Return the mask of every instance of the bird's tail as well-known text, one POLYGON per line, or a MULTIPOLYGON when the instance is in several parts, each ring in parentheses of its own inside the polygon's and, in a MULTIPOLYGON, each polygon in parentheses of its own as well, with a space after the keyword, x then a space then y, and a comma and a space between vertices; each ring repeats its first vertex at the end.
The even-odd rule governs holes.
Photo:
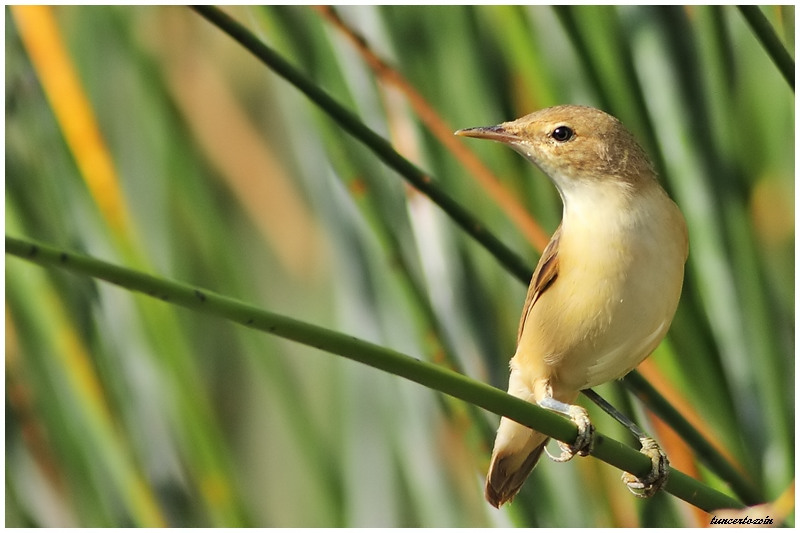
POLYGON ((502 418, 497 434, 485 485, 485 497, 490 504, 497 508, 514 498, 538 461, 549 438, 545 435, 506 418, 502 418))

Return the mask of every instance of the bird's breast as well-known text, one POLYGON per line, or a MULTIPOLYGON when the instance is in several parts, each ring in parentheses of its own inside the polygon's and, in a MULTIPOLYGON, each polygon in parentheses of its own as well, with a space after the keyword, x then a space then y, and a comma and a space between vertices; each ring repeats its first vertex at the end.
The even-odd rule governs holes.
POLYGON ((559 268, 557 279, 540 297, 528 314, 516 355, 518 365, 525 364, 538 376, 549 375, 568 389, 579 390, 621 377, 652 352, 666 333, 676 309, 682 284, 686 253, 685 230, 682 217, 667 195, 662 191, 653 202, 665 202, 639 212, 630 212, 621 221, 615 209, 603 213, 602 204, 593 215, 584 213, 571 218, 569 211, 565 212, 558 254, 559 268))

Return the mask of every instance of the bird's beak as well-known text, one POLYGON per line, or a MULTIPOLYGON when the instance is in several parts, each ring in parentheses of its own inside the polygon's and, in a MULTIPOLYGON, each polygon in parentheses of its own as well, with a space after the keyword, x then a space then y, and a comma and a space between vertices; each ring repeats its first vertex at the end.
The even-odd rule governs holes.
POLYGON ((507 129, 503 123, 499 125, 486 127, 477 127, 462 129, 455 132, 455 135, 475 138, 488 139, 509 144, 519 141, 519 137, 507 129))

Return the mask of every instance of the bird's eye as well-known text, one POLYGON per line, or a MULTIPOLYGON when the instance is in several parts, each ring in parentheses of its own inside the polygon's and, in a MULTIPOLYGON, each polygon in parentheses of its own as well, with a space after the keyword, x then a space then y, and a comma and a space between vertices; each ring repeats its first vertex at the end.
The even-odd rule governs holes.
POLYGON ((551 134, 552 138, 559 142, 566 142, 573 138, 574 132, 570 127, 566 126, 560 126, 555 128, 551 134))

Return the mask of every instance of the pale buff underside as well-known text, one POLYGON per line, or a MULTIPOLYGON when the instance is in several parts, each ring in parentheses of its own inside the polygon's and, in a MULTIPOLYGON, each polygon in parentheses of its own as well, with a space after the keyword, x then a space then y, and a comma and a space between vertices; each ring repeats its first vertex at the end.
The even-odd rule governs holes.
POLYGON ((687 245, 683 219, 677 208, 657 184, 639 193, 635 201, 619 205, 622 195, 595 189, 592 196, 572 194, 566 206, 558 250, 559 269, 556 281, 540 294, 527 314, 511 370, 525 369, 520 379, 530 386, 536 400, 542 399, 535 386, 538 381, 549 380, 557 400, 561 394, 572 396, 580 390, 619 378, 631 370, 653 351, 668 330, 680 296, 687 245), (639 206, 648 205, 645 195, 653 196, 655 201, 662 202, 669 208, 658 211, 635 212, 639 206), (621 208, 631 213, 624 224, 614 222, 621 208), (676 232, 676 225, 684 230, 676 232))
MULTIPOLYGON (((580 390, 622 377, 651 353, 667 332, 679 300, 687 251, 686 232, 682 214, 654 180, 652 186, 639 190, 635 203, 612 188, 620 184, 610 183, 607 190, 599 186, 576 194, 572 191, 561 191, 567 200, 558 246, 558 272, 556 280, 539 294, 525 312, 516 353, 511 362, 509 393, 533 403, 540 402, 549 385, 556 400, 574 404, 580 390), (619 209, 627 209, 632 215, 619 224, 619 209), (665 209, 653 210, 647 196, 654 202, 664 204, 665 209), (651 209, 636 211, 640 205, 649 205, 651 209)), ((499 490, 499 504, 513 497, 535 464, 548 437, 504 418, 499 428, 487 482, 487 490, 499 490)))

